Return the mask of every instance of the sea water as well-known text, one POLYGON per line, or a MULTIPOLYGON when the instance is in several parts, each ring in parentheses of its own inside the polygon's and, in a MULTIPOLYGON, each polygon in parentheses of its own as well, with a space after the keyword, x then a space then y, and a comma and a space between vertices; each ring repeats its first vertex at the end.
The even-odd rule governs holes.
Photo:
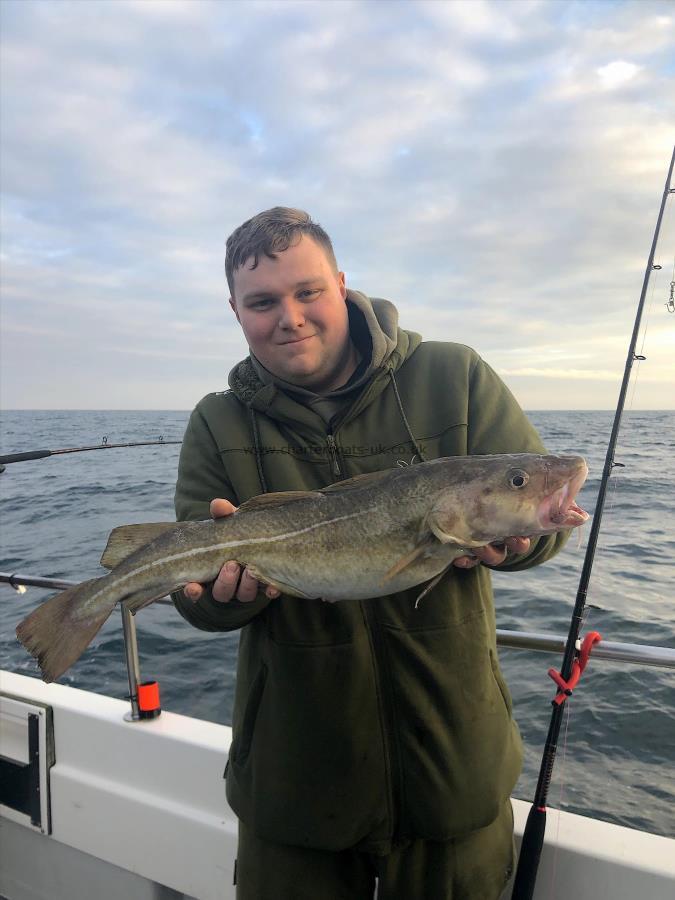
MULTIPOLYGON (((0 570, 77 580, 104 574, 97 564, 111 528, 123 523, 173 520, 173 498, 179 446, 165 445, 92 451, 9 465, 0 478, 0 570)), ((675 837, 675 776, 672 765, 675 742, 675 671, 592 659, 566 710, 549 805, 675 837)), ((675 647, 675 412, 626 412, 616 456, 617 466, 611 479, 590 587, 584 630, 598 630, 606 640, 675 647)), ((160 681, 163 709, 225 724, 231 720, 238 635, 202 633, 188 625, 170 605, 153 605, 136 616, 142 676, 160 681)), ((181 440, 188 412, 92 411, 6 411, 1 416, 0 453, 146 440, 181 440)), ((526 572, 496 574, 494 580, 499 628, 566 635, 576 593, 589 526, 577 538, 574 534, 559 557, 526 572)), ((526 747, 525 766, 514 795, 528 800, 532 797, 550 716, 553 685, 545 672, 561 664, 560 655, 503 649, 500 654, 526 747)), ((582 454, 589 463, 590 475, 579 497, 580 506, 593 513, 613 414, 607 411, 530 412, 529 416, 552 452, 582 454)), ((59 681, 63 684, 122 698, 128 691, 120 616, 115 612, 80 660, 59 681)), ((0 666, 37 678, 37 666, 14 638, 15 624, 51 593, 34 587, 22 595, 0 584, 0 666)))

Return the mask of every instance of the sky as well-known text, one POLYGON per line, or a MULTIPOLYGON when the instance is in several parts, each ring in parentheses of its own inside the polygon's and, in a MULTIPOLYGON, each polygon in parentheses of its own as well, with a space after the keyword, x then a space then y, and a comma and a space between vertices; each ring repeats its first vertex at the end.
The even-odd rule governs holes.
MULTIPOLYGON (((675 5, 670 2, 567 2, 563 0, 329 0, 234 0, 0 0, 0 93, 1 283, 0 404, 2 408, 191 409, 205 393, 226 388, 228 372, 248 351, 230 307, 223 269, 225 238, 245 219, 276 204, 305 208, 329 232, 349 287, 393 301, 400 311, 400 324, 429 338, 470 344, 497 370, 525 409, 607 409, 615 406, 675 135, 675 5)), ((675 408, 675 316, 666 309, 675 263, 675 198, 672 194, 666 210, 638 348, 645 356, 630 395, 630 409, 675 408)))

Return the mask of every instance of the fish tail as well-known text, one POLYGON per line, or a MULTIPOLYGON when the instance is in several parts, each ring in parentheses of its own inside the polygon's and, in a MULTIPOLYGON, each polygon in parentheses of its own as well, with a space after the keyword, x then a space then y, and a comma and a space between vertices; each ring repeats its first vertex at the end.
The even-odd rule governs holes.
POLYGON ((97 578, 83 582, 56 595, 42 604, 19 623, 16 629, 17 638, 31 655, 37 659, 44 681, 49 683, 55 680, 77 661, 109 616, 115 605, 115 599, 101 604, 91 615, 84 616, 81 611, 82 604, 90 595, 94 586, 100 585, 104 578, 97 578))

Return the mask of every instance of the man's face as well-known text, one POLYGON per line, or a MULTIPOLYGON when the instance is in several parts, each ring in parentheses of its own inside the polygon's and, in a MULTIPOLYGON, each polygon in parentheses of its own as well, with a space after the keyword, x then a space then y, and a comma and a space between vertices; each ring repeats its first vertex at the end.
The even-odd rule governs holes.
POLYGON ((320 392, 325 392, 337 387, 350 376, 349 363, 353 358, 349 332, 344 273, 335 271, 325 252, 314 240, 303 235, 297 244, 278 254, 275 260, 261 255, 256 269, 250 270, 251 259, 235 271, 233 296, 230 303, 241 326, 250 349, 260 362, 273 374, 289 382, 320 392))

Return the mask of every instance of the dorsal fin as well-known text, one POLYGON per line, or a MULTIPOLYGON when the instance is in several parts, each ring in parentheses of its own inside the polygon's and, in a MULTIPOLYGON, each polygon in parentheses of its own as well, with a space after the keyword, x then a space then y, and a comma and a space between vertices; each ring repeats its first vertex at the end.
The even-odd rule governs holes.
POLYGON ((117 527, 111 533, 100 561, 101 566, 111 570, 124 559, 140 548, 154 540, 162 534, 177 527, 177 522, 164 522, 160 523, 143 523, 117 527))
POLYGON ((332 484, 320 490, 321 493, 333 493, 352 490, 375 485, 382 481, 391 477, 394 470, 388 469, 371 473, 361 474, 332 484))
POLYGON ((260 495, 253 497, 245 502, 238 508, 238 512, 274 507, 294 501, 318 496, 318 493, 314 491, 287 491, 283 492, 274 492, 260 495))

